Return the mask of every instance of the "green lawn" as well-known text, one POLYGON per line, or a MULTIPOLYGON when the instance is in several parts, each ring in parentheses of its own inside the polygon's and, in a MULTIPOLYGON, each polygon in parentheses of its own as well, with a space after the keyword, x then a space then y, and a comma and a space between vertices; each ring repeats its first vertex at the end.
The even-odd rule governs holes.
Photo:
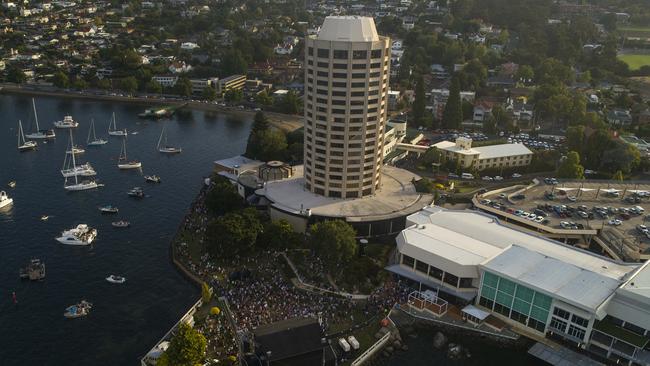
POLYGON ((624 54, 617 57, 627 64, 631 70, 637 70, 644 66, 650 66, 650 54, 624 54))
POLYGON ((619 31, 632 32, 645 32, 650 33, 650 27, 634 26, 627 26, 625 27, 619 27, 618 29, 619 31))

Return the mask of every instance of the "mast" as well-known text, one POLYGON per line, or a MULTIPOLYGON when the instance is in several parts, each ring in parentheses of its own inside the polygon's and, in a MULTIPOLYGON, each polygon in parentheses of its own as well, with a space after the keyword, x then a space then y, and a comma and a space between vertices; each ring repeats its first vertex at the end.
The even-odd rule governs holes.
POLYGON ((94 131, 94 120, 95 119, 91 118, 91 123, 90 128, 88 134, 87 140, 87 144, 89 144, 90 141, 91 131, 95 132, 94 131))
POLYGON ((39 127, 37 114, 35 106, 35 102, 34 98, 32 98, 33 110, 35 119, 35 123, 37 128, 37 132, 41 131, 40 130, 40 127, 39 127))
MULTIPOLYGON (((75 184, 78 184, 78 181, 76 169, 75 155, 74 148, 74 144, 72 135, 72 131, 70 128, 70 140, 71 148, 72 164, 74 175, 75 180, 75 184)), ((66 154, 67 156, 67 151, 66 154)))
POLYGON ((22 130, 22 125, 20 120, 19 119, 19 124, 18 141, 18 147, 20 148, 21 144, 22 146, 21 142, 22 130))
POLYGON ((165 132, 165 127, 163 124, 163 130, 162 128, 161 134, 158 141, 157 147, 160 151, 160 146, 163 136, 165 132))

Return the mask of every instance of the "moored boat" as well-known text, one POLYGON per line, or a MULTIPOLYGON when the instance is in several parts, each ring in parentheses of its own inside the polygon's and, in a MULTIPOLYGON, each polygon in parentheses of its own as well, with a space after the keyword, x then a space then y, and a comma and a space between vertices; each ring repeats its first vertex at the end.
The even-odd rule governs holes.
POLYGON ((16 186, 16 181, 11 181, 6 185, 10 188, 15 188, 16 186))
POLYGON ((114 214, 119 212, 117 211, 119 211, 117 207, 110 205, 107 205, 99 207, 99 210, 103 213, 110 214, 114 214))
POLYGON ((22 126, 22 123, 19 119, 18 145, 18 150, 21 152, 27 151, 34 150, 37 148, 37 143, 33 141, 30 141, 26 140, 24 134, 22 126))
POLYGON ((146 182, 153 183, 161 183, 161 180, 159 176, 155 175, 145 175, 144 178, 146 182))
POLYGON ((25 267, 20 269, 19 275, 21 279, 28 279, 32 281, 40 280, 45 278, 45 264, 39 259, 31 259, 30 263, 25 267))
POLYGON ((96 229, 92 228, 85 224, 80 224, 76 227, 62 232, 60 237, 55 238, 59 243, 67 245, 83 246, 91 244, 97 236, 98 233, 96 229))
POLYGON ((111 274, 105 279, 109 282, 116 284, 121 284, 125 283, 126 279, 125 277, 114 275, 111 274))
POLYGON ((9 197, 5 191, 0 191, 0 209, 10 206, 13 202, 13 199, 9 197))
POLYGON ((67 169, 62 169, 61 174, 65 177, 81 176, 86 177, 95 176, 97 173, 89 162, 67 169))
POLYGON ((128 228, 130 225, 129 221, 121 220, 120 221, 112 222, 112 226, 116 228, 128 228))
POLYGON ((182 148, 178 147, 174 147, 170 145, 168 145, 167 138, 166 130, 166 126, 165 127, 164 125, 159 138, 157 146, 158 151, 162 153, 173 154, 181 153, 182 152, 182 148))
POLYGON ((134 188, 128 191, 127 194, 132 197, 138 198, 142 198, 144 197, 144 193, 141 187, 134 187, 134 188))
POLYGON ((38 118, 35 106, 35 102, 33 98, 32 97, 32 102, 35 121, 36 129, 37 130, 33 132, 25 135, 26 138, 35 139, 46 139, 53 138, 56 136, 54 131, 50 129, 48 130, 41 130, 38 123, 38 118))
POLYGON ((85 152, 85 148, 84 150, 81 146, 73 146, 72 149, 68 150, 67 149, 67 154, 81 154, 85 152))
POLYGON ((124 170, 133 169, 137 169, 142 167, 142 163, 140 161, 134 160, 129 161, 127 157, 126 142, 126 138, 123 138, 123 143, 122 148, 118 161, 118 168, 124 170))
POLYGON ((71 115, 66 115, 63 120, 57 121, 53 123, 56 128, 63 129, 75 128, 78 127, 79 123, 74 120, 71 115))
POLYGON ((111 122, 109 123, 109 127, 108 134, 111 136, 125 136, 127 135, 127 131, 126 129, 120 130, 117 129, 116 124, 115 113, 113 113, 112 116, 111 122))
POLYGON ((108 140, 96 137, 94 121, 95 120, 91 118, 91 123, 87 139, 87 146, 100 146, 108 143, 108 140), (92 134, 92 139, 91 137, 92 134))
POLYGON ((69 318, 76 318, 83 317, 88 315, 92 307, 92 303, 85 301, 87 300, 82 300, 80 303, 67 307, 64 313, 64 317, 69 318))

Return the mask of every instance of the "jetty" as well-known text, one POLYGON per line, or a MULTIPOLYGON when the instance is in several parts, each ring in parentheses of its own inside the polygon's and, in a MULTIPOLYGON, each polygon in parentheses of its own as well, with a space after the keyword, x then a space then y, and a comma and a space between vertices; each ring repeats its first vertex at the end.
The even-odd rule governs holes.
POLYGON ((189 104, 187 102, 179 105, 172 105, 160 107, 150 108, 146 109, 143 113, 138 114, 139 117, 142 118, 156 119, 168 117, 172 116, 177 110, 185 107, 189 104))

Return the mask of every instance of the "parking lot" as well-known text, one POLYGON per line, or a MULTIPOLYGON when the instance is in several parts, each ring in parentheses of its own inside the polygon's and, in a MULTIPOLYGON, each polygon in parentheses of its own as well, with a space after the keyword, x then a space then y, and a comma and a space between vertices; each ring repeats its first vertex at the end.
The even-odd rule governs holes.
MULTIPOLYGON (((640 254, 650 254, 650 232, 644 225, 650 226, 649 216, 645 208, 650 209, 650 184, 622 184, 579 182, 562 182, 540 179, 540 184, 519 195, 508 192, 483 197, 482 203, 531 221, 548 226, 567 230, 594 229, 601 231, 619 233, 628 240, 640 254)), ((600 237, 606 240, 613 236, 605 235, 600 237)))

